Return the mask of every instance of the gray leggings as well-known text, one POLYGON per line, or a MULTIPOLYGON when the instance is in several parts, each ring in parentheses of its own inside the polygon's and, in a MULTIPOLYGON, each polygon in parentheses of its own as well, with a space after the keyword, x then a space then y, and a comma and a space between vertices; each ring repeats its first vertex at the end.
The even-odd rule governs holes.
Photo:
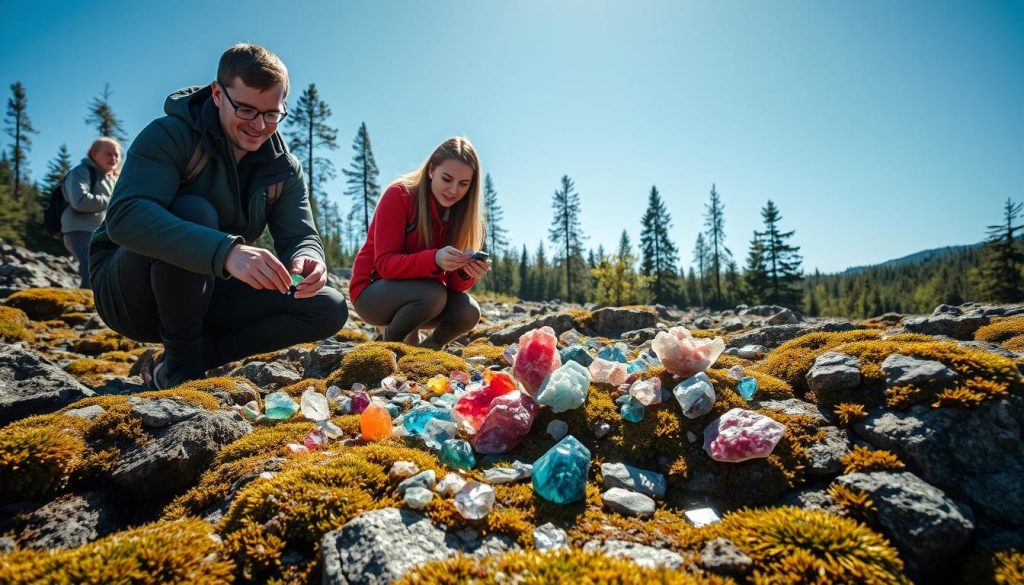
POLYGON ((386 327, 383 339, 387 341, 402 341, 413 344, 418 344, 419 328, 433 328, 433 332, 421 345, 438 348, 469 331, 480 321, 480 309, 476 301, 467 293, 451 291, 438 281, 431 279, 406 279, 402 280, 378 280, 367 286, 359 295, 353 305, 356 312, 366 323, 386 327))
POLYGON ((80 279, 80 288, 86 289, 90 289, 89 264, 89 246, 92 232, 84 231, 75 231, 63 233, 63 242, 65 247, 75 258, 78 264, 78 271, 80 279))

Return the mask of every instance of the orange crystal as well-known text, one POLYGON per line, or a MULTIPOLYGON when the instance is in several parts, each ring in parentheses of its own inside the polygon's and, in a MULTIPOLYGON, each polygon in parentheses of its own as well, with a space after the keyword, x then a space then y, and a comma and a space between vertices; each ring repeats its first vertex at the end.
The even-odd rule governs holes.
POLYGON ((363 440, 377 440, 392 436, 392 419, 387 409, 372 401, 360 415, 360 427, 363 440))

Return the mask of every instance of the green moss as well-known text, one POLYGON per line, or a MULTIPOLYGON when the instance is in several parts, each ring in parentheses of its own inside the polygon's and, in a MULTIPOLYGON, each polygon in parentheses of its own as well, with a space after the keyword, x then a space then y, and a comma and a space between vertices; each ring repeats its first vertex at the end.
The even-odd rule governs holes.
POLYGON ((201 583, 215 585, 231 583, 234 564, 224 556, 222 547, 214 536, 209 524, 196 518, 170 522, 159 522, 120 532, 74 549, 51 551, 18 551, 0 555, 0 581, 11 585, 49 583, 104 584, 108 583, 135 584, 178 583, 182 584, 201 583))
POLYGON ((397 372, 398 368, 396 353, 388 346, 401 346, 405 344, 392 344, 373 342, 356 347, 346 354, 338 368, 328 376, 326 380, 329 385, 335 384, 343 388, 350 388, 354 383, 359 382, 365 384, 369 387, 379 383, 382 379, 397 372))
POLYGON ((24 311, 13 307, 0 306, 0 340, 11 343, 22 341, 31 342, 35 340, 35 336, 30 327, 30 320, 24 311))
POLYGON ((33 320, 41 320, 56 319, 65 313, 90 311, 94 309, 92 291, 80 289, 48 288, 37 288, 18 291, 6 298, 5 304, 23 311, 33 320))
POLYGON ((784 343, 770 352, 760 364, 759 370, 785 382, 795 389, 807 391, 805 376, 817 356, 846 343, 857 341, 878 339, 882 338, 882 333, 875 330, 855 330, 835 333, 822 332, 810 333, 784 343))
POLYGON ((573 550, 565 550, 546 553, 531 550, 506 553, 481 559, 459 556, 418 566, 406 574, 397 583, 404 585, 455 585, 470 582, 481 585, 505 583, 570 583, 640 585, 655 583, 670 585, 721 585, 735 583, 732 579, 715 575, 694 575, 666 568, 644 568, 627 559, 573 550))

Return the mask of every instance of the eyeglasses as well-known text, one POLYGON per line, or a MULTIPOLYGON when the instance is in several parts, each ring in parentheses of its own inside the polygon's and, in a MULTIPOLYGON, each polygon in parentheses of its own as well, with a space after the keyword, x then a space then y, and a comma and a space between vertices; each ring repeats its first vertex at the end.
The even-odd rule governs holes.
POLYGON ((220 86, 225 96, 235 111, 235 115, 239 118, 245 120, 254 120, 258 115, 262 115, 263 119, 266 124, 276 124, 280 122, 287 116, 288 112, 274 111, 270 111, 262 112, 251 106, 244 104, 240 105, 234 102, 223 85, 220 86))

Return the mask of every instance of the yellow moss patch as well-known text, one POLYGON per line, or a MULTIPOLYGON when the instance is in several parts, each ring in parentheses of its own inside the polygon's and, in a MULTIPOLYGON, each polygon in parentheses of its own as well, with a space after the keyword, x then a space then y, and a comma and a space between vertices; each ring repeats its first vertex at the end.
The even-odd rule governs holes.
POLYGON ((163 519, 168 520, 178 519, 197 514, 207 508, 216 504, 228 495, 231 487, 236 481, 243 477, 258 473, 266 467, 268 460, 274 455, 258 454, 240 459, 229 461, 216 466, 204 472, 197 484, 185 493, 175 498, 163 511, 163 519))
POLYGON ((1009 339, 1002 344, 1005 349, 1019 353, 1024 352, 1024 335, 1018 335, 1009 339))
POLYGON ((904 463, 894 454, 886 450, 873 450, 858 445, 849 453, 843 456, 840 461, 844 466, 844 473, 848 474, 858 472, 863 472, 883 470, 900 470, 905 468, 904 463))
POLYGON ((28 425, 12 425, 0 431, 0 486, 0 499, 13 501, 45 495, 63 486, 69 476, 80 464, 85 451, 85 445, 80 435, 74 431, 66 432, 58 428, 46 427, 35 428, 28 425))
POLYGON ((73 361, 64 367, 65 371, 74 376, 84 383, 93 386, 98 386, 103 384, 108 380, 110 375, 123 376, 127 375, 130 368, 128 363, 88 358, 82 358, 73 361))
POLYGON ((311 387, 318 392, 322 394, 327 394, 328 385, 325 380, 316 378, 308 378, 284 387, 279 390, 288 394, 293 397, 301 397, 302 393, 311 387))
POLYGON ((976 392, 964 387, 957 387, 959 388, 945 389, 936 396, 936 401, 931 405, 936 408, 947 407, 975 408, 979 406, 986 400, 986 396, 982 393, 976 392))
POLYGON ((82 325, 88 322, 93 317, 93 313, 79 312, 68 312, 60 315, 59 320, 63 325, 72 326, 82 325))
POLYGON ((846 426, 850 426, 857 422, 866 418, 868 414, 863 404, 849 403, 840 403, 834 408, 834 412, 842 425, 846 426))
POLYGON ((666 568, 655 569, 640 567, 630 560, 577 550, 542 553, 533 550, 512 552, 480 559, 460 556, 419 566, 407 573, 397 583, 403 585, 457 585, 470 582, 482 585, 512 583, 570 583, 640 585, 655 583, 670 585, 721 585, 735 583, 732 579, 715 575, 694 575, 666 568))
POLYGON ((867 492, 855 488, 851 488, 837 483, 832 483, 828 489, 828 493, 837 506, 841 508, 845 514, 855 519, 866 520, 874 518, 876 511, 874 503, 867 492))
POLYGON ((1001 318, 979 328, 975 333, 974 339, 980 341, 1001 344, 1012 338, 1020 335, 1024 335, 1024 316, 1014 316, 1007 318, 1001 318))
POLYGON ((29 327, 31 322, 23 310, 12 307, 0 306, 0 340, 12 343, 22 341, 31 342, 35 340, 35 336, 29 327))
POLYGON ((326 381, 328 385, 335 384, 342 388, 351 388, 352 384, 360 382, 370 387, 378 383, 384 378, 395 373, 398 369, 398 364, 393 346, 411 347, 398 344, 372 342, 357 347, 347 353, 338 368, 327 377, 326 381))
POLYGON ((398 360, 398 369, 407 375, 411 380, 424 381, 436 375, 441 374, 447 376, 454 370, 467 371, 471 370, 468 363, 461 357, 445 352, 422 348, 418 348, 408 352, 398 360))
POLYGON ((97 356, 97 359, 109 361, 119 362, 134 363, 138 358, 136 354, 128 351, 108 351, 97 356))
POLYGON ((133 583, 137 584, 180 583, 228 584, 232 582, 233 562, 224 558, 222 547, 215 538, 209 524, 196 518, 171 522, 159 522, 120 532, 74 549, 53 551, 17 551, 0 556, 0 582, 9 584, 48 583, 133 583))
POLYGON ((816 510, 804 510, 793 506, 739 511, 727 514, 721 522, 703 528, 703 535, 708 539, 720 536, 730 539, 755 562, 754 583, 856 583, 864 585, 888 585, 909 583, 903 572, 903 564, 895 548, 883 537, 857 521, 816 510))
POLYGON ((1017 550, 1004 551, 996 552, 993 557, 995 569, 994 580, 999 585, 1012 585, 1024 583, 1024 553, 1017 550))
POLYGON ((38 288, 19 291, 6 298, 5 304, 10 307, 21 309, 33 320, 42 320, 55 319, 68 312, 79 312, 90 311, 94 309, 92 291, 80 289, 48 288, 38 288))
POLYGON ((498 347, 483 339, 479 339, 473 341, 465 347, 462 354, 464 358, 483 357, 494 363, 500 361, 503 352, 503 348, 498 347))
POLYGON ((106 330, 75 341, 71 344, 72 350, 78 353, 89 355, 97 355, 107 352, 119 351, 126 352, 136 348, 139 345, 134 341, 124 337, 111 330, 106 330))
POLYGON ((770 352, 762 361, 759 370, 786 382, 796 389, 807 390, 806 382, 804 378, 817 356, 844 344, 856 341, 880 339, 882 334, 875 330, 853 330, 853 331, 829 333, 825 332, 810 333, 784 343, 770 352))
POLYGON ((340 341, 347 341, 361 343, 370 341, 370 338, 368 334, 361 330, 348 328, 343 328, 336 333, 335 338, 340 341))
POLYGON ((283 454, 283 448, 286 443, 301 443, 306 434, 315 428, 315 424, 311 421, 305 420, 297 420, 293 422, 284 422, 268 425, 256 425, 251 433, 232 442, 221 449, 218 453, 214 461, 215 466, 256 455, 283 454))
POLYGON ((216 391, 226 392, 236 404, 243 405, 254 400, 260 402, 260 392, 248 379, 240 377, 212 377, 184 383, 172 389, 176 391, 195 392, 197 396, 205 396, 216 404, 216 400, 211 394, 216 391))

